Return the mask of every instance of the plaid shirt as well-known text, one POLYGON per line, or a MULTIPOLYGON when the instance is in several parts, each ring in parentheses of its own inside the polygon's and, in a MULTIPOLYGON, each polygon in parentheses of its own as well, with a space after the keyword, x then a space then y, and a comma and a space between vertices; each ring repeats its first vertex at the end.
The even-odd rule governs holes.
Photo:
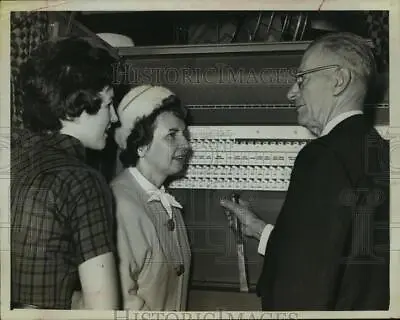
POLYGON ((23 130, 12 143, 11 156, 11 264, 12 302, 35 305, 41 308, 62 309, 70 309, 73 292, 79 283, 78 266, 87 260, 110 251, 114 252, 112 205, 112 193, 102 175, 84 163, 85 148, 78 140, 70 136, 59 134, 39 135, 23 130))

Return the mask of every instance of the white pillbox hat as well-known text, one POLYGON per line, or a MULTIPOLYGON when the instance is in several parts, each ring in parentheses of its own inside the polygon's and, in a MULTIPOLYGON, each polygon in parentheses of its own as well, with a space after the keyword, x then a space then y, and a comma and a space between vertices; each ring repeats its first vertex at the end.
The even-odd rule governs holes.
POLYGON ((138 120, 149 115, 158 108, 161 107, 163 100, 175 94, 167 88, 161 86, 141 85, 131 89, 123 98, 118 106, 117 111, 121 125, 120 127, 115 130, 115 141, 122 150, 126 148, 127 139, 138 120))

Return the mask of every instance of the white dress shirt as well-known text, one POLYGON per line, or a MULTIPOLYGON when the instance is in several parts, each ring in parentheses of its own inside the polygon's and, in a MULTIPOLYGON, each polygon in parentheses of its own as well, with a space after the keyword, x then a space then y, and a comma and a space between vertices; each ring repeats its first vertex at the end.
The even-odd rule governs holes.
POLYGON ((150 197, 148 202, 155 200, 155 201, 159 200, 162 204, 168 214, 170 219, 173 219, 171 205, 181 209, 183 208, 171 194, 165 192, 165 188, 166 187, 162 186, 158 188, 153 184, 145 177, 144 177, 136 167, 129 167, 129 171, 134 177, 138 183, 143 189, 150 197))
POLYGON ((159 189, 143 176, 136 167, 129 167, 129 171, 135 178, 141 187, 149 194, 153 191, 155 191, 159 190, 159 189))
MULTIPOLYGON (((353 110, 355 111, 350 111, 340 114, 334 118, 329 121, 321 132, 320 137, 326 135, 335 127, 340 123, 346 119, 352 116, 364 113, 360 110, 353 110)), ((264 255, 265 253, 269 237, 274 227, 273 225, 269 224, 267 224, 264 229, 259 240, 258 251, 259 254, 264 255)))

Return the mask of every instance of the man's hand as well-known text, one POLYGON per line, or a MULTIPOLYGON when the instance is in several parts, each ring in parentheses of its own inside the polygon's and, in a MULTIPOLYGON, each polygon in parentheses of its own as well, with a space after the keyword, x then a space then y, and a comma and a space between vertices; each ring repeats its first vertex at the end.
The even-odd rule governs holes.
POLYGON ((242 225, 242 230, 243 234, 249 237, 253 237, 259 240, 264 229, 266 225, 266 223, 255 215, 249 208, 249 204, 243 200, 239 199, 239 205, 229 200, 223 199, 220 201, 220 205, 228 210, 225 211, 230 227, 236 232, 235 227, 235 218, 237 217, 242 225))

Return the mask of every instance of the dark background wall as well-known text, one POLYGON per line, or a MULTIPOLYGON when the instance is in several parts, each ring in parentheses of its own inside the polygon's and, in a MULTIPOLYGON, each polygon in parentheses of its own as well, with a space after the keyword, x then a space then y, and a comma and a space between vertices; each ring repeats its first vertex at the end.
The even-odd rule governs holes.
POLYGON ((275 19, 271 29, 275 29, 275 41, 293 41, 298 17, 307 17, 307 26, 302 36, 297 35, 296 40, 313 40, 324 33, 334 31, 348 31, 373 40, 379 71, 387 70, 388 60, 388 46, 389 24, 388 11, 246 11, 159 11, 145 12, 138 11, 134 12, 75 12, 74 18, 96 33, 104 32, 124 34, 132 38, 136 46, 206 43, 262 41, 271 41, 271 34, 265 32, 272 16, 275 19), (286 17, 289 17, 288 24, 286 31, 282 32, 286 17), (250 36, 257 28, 257 32, 251 40, 250 36))

